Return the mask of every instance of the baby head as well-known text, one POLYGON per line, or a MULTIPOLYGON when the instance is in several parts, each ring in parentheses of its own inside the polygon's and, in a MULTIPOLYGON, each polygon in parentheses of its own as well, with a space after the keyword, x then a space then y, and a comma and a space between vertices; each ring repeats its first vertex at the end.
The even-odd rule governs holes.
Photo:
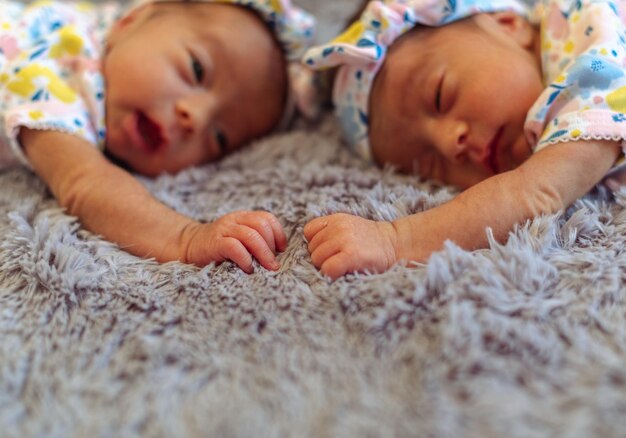
POLYGON ((358 22, 330 45, 309 52, 305 58, 310 65, 341 65, 335 80, 334 99, 347 139, 362 156, 373 159, 380 164, 390 164, 402 172, 412 173, 462 188, 467 188, 495 174, 515 168, 531 154, 523 129, 527 113, 543 89, 535 28, 515 10, 476 14, 469 17, 447 17, 451 23, 438 27, 417 26, 416 20, 426 24, 439 23, 440 17, 393 3, 371 2, 358 22))
POLYGON ((313 21, 309 16, 291 6, 288 0, 276 1, 152 1, 135 8, 114 26, 107 41, 107 50, 103 60, 103 68, 106 85, 107 152, 137 172, 147 175, 155 175, 165 171, 173 173, 190 166, 214 160, 277 128, 291 111, 288 62, 299 57, 313 35, 313 21))

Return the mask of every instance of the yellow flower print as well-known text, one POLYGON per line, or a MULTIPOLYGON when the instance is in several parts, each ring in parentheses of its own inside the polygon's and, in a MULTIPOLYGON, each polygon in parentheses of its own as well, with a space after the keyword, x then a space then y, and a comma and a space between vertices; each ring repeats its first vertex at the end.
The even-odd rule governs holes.
POLYGON ((33 120, 38 120, 42 118, 44 114, 43 113, 42 111, 31 111, 28 113, 30 118, 33 120))
POLYGON ((271 6, 274 11, 278 13, 283 13, 283 8, 282 3, 278 0, 271 0, 271 6))
POLYGON ((90 11, 94 9, 94 5, 90 3, 85 1, 82 1, 77 4, 78 11, 79 10, 85 12, 90 11))
POLYGON ((614 91, 607 96, 606 101, 608 105, 612 110, 623 113, 626 113, 626 85, 614 91))
POLYGON ((50 93, 64 103, 73 103, 76 99, 76 93, 69 87, 54 72, 47 68, 37 64, 32 64, 19 71, 15 76, 16 77, 7 84, 7 89, 16 94, 25 98, 30 98, 43 86, 35 83, 35 79, 42 78, 48 82, 44 85, 50 93))
POLYGON ((388 29, 390 25, 389 21, 385 16, 381 17, 381 23, 380 27, 382 31, 384 31, 388 29))
POLYGON ((352 44, 356 44, 361 37, 365 29, 365 25, 361 22, 356 22, 351 26, 342 34, 333 40, 332 43, 341 44, 341 43, 352 44))
POLYGON ((30 9, 35 9, 40 7, 52 5, 50 4, 54 3, 50 0, 39 0, 30 4, 27 8, 30 9))
POLYGON ((76 32, 75 27, 70 25, 62 27, 59 31, 59 42, 50 48, 50 57, 53 59, 57 59, 64 55, 76 55, 80 54, 83 48, 83 38, 76 32))

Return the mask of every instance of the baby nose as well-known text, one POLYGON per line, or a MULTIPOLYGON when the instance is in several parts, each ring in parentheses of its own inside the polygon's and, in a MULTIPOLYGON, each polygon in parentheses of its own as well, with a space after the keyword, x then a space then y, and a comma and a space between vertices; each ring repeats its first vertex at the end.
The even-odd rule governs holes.
POLYGON ((184 132, 188 134, 193 134, 204 130, 213 117, 214 107, 209 96, 187 96, 176 101, 175 106, 175 112, 177 123, 184 132))
POLYGON ((441 152, 451 161, 462 161, 468 152, 468 140, 469 128, 466 122, 455 120, 450 120, 439 126, 439 134, 435 134, 441 138, 441 152))

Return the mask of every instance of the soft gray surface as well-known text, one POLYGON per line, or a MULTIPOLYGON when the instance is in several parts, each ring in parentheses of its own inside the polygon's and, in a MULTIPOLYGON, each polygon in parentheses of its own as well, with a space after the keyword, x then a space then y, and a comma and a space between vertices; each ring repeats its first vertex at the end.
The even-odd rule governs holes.
POLYGON ((321 277, 310 263, 301 228, 310 219, 324 212, 350 211, 372 218, 391 218, 429 208, 450 198, 453 193, 368 167, 340 148, 333 123, 327 122, 312 132, 300 131, 268 139, 219 163, 146 183, 159 199, 188 215, 208 221, 235 209, 264 208, 280 217, 289 235, 289 249, 281 256, 282 270, 273 274, 259 268, 248 277, 230 264, 199 269, 175 263, 162 266, 135 258, 87 232, 60 211, 38 179, 20 169, 0 175, 0 436, 282 436, 586 437, 626 435, 626 354, 625 287, 626 189, 607 203, 598 196, 577 203, 565 216, 538 219, 516 232, 506 245, 470 254, 452 246, 432 258, 429 266, 411 269, 399 266, 382 275, 350 276, 332 283, 321 277))

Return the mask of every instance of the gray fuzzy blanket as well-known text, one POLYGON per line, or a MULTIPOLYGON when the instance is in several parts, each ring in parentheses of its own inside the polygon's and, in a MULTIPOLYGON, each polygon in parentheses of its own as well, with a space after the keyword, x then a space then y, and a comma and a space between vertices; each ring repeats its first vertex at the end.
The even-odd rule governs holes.
MULTIPOLYGON (((563 215, 539 218, 516 229, 507 243, 469 254, 450 244, 424 267, 397 266, 381 275, 350 275, 333 283, 322 277, 311 264, 302 233, 303 224, 320 214, 343 211, 378 219, 390 219, 431 208, 453 197, 454 192, 368 166, 341 149, 335 124, 328 117, 322 124, 266 139, 218 163, 144 182, 159 200, 188 215, 208 222, 231 210, 264 209, 276 213, 287 230, 290 246, 280 257, 282 269, 274 274, 257 266, 254 274, 246 275, 229 263, 200 269, 177 263, 161 265, 132 256, 87 231, 61 210, 40 181, 23 169, 0 173, 0 437, 136 436, 297 437, 399 436, 448 437, 626 437, 626 189, 612 197, 598 192, 578 202, 563 215)), ((337 7, 348 1, 316 6, 328 14, 328 23, 338 23, 337 7)))

